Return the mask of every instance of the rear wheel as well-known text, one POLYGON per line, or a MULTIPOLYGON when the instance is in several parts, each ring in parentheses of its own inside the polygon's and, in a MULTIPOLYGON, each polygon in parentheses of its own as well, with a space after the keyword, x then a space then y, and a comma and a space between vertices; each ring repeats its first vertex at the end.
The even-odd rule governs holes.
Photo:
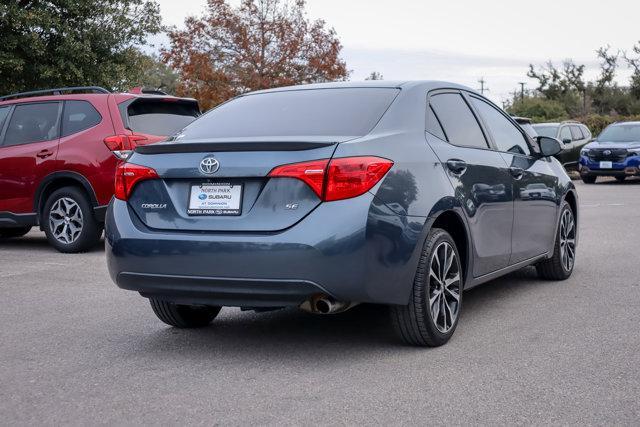
POLYGON ((463 284, 461 263, 455 243, 451 236, 444 230, 436 228, 431 230, 424 245, 417 270, 409 303, 405 306, 392 306, 391 311, 392 321, 397 333, 405 343, 418 346, 439 346, 445 344, 453 334, 457 326, 462 300, 462 292, 463 284))
POLYGON ((24 236, 26 234, 31 230, 31 226, 26 226, 28 227, 5 228, 0 228, 0 238, 12 238, 24 236))
POLYGON ((552 257, 537 264, 536 267, 539 277, 549 280, 564 280, 570 277, 574 268, 576 251, 576 238, 577 232, 574 214, 569 204, 565 201, 562 207, 556 240, 554 247, 554 253, 552 257))
POLYGON ((582 175, 581 178, 584 183, 588 184, 592 184, 596 182, 597 176, 593 175, 582 175))
POLYGON ((625 181, 626 177, 627 176, 615 176, 615 178, 618 182, 622 182, 625 181))
POLYGON ((163 322, 171 326, 179 328, 197 328, 204 327, 210 324, 220 312, 221 307, 184 305, 181 305, 153 298, 150 298, 150 303, 153 310, 157 317, 163 322))
POLYGON ((64 187, 55 191, 50 195, 45 204, 42 217, 43 228, 51 245, 61 252, 68 253, 82 252, 90 249, 97 244, 102 233, 102 225, 98 224, 93 215, 93 210, 84 192, 76 187, 64 187))

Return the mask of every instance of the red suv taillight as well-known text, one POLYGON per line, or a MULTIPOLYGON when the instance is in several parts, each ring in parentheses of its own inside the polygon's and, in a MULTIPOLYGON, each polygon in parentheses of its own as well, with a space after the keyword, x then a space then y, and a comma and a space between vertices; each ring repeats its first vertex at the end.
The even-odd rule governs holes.
POLYGON ((138 144, 140 142, 145 141, 148 139, 142 135, 117 135, 106 137, 104 140, 105 145, 109 148, 118 159, 125 160, 129 157, 138 144))
POLYGON ((275 168, 269 173, 269 177, 288 177, 300 179, 309 185, 314 192, 324 201, 336 201, 356 197, 370 190, 389 170, 393 166, 393 162, 387 159, 369 156, 351 157, 317 160, 280 166, 275 168))
POLYGON ((134 164, 122 163, 116 168, 115 181, 115 190, 114 194, 116 198, 126 201, 129 197, 134 186, 140 181, 160 178, 154 169, 147 167, 134 164))

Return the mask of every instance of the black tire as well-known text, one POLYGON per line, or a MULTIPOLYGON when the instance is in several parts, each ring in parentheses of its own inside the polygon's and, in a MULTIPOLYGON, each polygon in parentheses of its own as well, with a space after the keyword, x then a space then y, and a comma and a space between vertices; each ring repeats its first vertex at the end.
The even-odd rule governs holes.
MULTIPOLYGON (((457 326, 462 304, 463 272, 457 248, 453 239, 445 230, 435 228, 430 231, 424 244, 414 281, 409 303, 405 306, 392 306, 390 310, 392 323, 396 332, 405 343, 410 345, 435 347, 445 344, 452 336, 457 326), (436 251, 442 255, 442 243, 447 243, 449 248, 453 249, 455 257, 451 264, 451 274, 458 274, 459 278, 457 288, 458 300, 451 303, 455 306, 455 318, 451 323, 449 329, 443 332, 432 317, 432 307, 438 304, 436 318, 440 320, 439 315, 444 314, 444 322, 446 318, 447 309, 442 305, 442 298, 438 299, 436 292, 442 282, 432 278, 430 273, 432 264, 436 265, 434 260, 436 251), (427 304, 430 297, 436 298, 434 304, 427 304)), ((452 298, 453 294, 445 292, 440 292, 440 296, 445 295, 445 305, 448 298, 452 298)), ((450 276, 445 272, 445 278, 450 276)))
POLYGON ((171 326, 179 328, 199 328, 207 326, 213 321, 220 311, 222 307, 181 305, 153 298, 150 298, 150 304, 156 316, 163 322, 171 326))
POLYGON ((626 177, 627 176, 615 176, 615 178, 618 182, 622 182, 625 181, 626 177))
POLYGON ((581 177, 582 181, 586 184, 593 184, 596 182, 597 178, 597 176, 593 175, 582 175, 581 177))
POLYGON ((536 266, 538 276, 543 279, 550 280, 565 280, 571 276, 573 269, 575 265, 576 237, 577 226, 575 222, 575 215, 569 204, 565 201, 562 206, 556 234, 556 239, 554 247, 554 253, 552 257, 540 262, 536 266), (573 257, 568 268, 563 256, 562 241, 562 232, 563 234, 562 224, 563 218, 567 211, 570 214, 573 225, 572 231, 573 245, 573 257))
POLYGON ((30 231, 32 227, 30 226, 26 226, 28 227, 5 228, 0 228, 0 238, 12 238, 24 236, 26 234, 30 231))
MULTIPOLYGON (((42 226, 48 239, 49 243, 59 251, 65 253, 75 253, 87 251, 95 246, 99 241, 103 230, 103 226, 97 222, 94 216, 92 207, 84 191, 76 187, 62 187, 54 192, 48 197, 42 212, 42 226), (60 240, 56 235, 66 226, 70 228, 72 224, 77 228, 77 222, 62 224, 57 227, 51 223, 50 218, 52 208, 60 206, 58 204, 61 200, 73 206, 72 201, 76 205, 81 216, 82 222, 79 232, 74 233, 70 232, 74 235, 67 241, 60 240)), ((76 209, 72 208, 73 215, 76 215, 76 209)), ((61 215, 53 214, 59 220, 61 215)), ((64 216, 63 221, 68 220, 64 216)))

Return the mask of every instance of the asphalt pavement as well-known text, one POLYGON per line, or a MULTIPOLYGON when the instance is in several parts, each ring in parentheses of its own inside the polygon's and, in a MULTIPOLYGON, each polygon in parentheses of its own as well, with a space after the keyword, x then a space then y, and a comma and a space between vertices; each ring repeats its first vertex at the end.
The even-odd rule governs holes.
POLYGON ((580 200, 580 237, 575 274, 566 282, 539 281, 531 267, 466 292, 462 316, 456 334, 446 346, 434 349, 413 348, 401 345, 390 328, 385 307, 361 306, 341 315, 315 316, 290 309, 260 314, 225 308, 211 327, 193 331, 171 329, 155 318, 147 301, 135 293, 120 290, 109 280, 102 246, 88 254, 64 255, 49 247, 42 232, 32 231, 24 238, 0 242, 0 421, 5 425, 95 424, 323 424, 582 424, 639 425, 640 419, 640 178, 620 184, 612 180, 588 186, 576 181, 580 200))

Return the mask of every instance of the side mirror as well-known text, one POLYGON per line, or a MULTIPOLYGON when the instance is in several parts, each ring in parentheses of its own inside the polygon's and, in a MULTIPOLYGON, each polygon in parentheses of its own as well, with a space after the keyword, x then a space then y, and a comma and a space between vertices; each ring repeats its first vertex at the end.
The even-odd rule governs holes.
POLYGON ((565 138, 564 140, 563 138, 563 143, 565 144, 569 144, 573 141, 571 139, 565 138))
POLYGON ((562 146, 559 140, 550 137, 542 136, 538 136, 537 139, 541 152, 542 156, 546 157, 550 157, 559 154, 562 150, 562 146))

